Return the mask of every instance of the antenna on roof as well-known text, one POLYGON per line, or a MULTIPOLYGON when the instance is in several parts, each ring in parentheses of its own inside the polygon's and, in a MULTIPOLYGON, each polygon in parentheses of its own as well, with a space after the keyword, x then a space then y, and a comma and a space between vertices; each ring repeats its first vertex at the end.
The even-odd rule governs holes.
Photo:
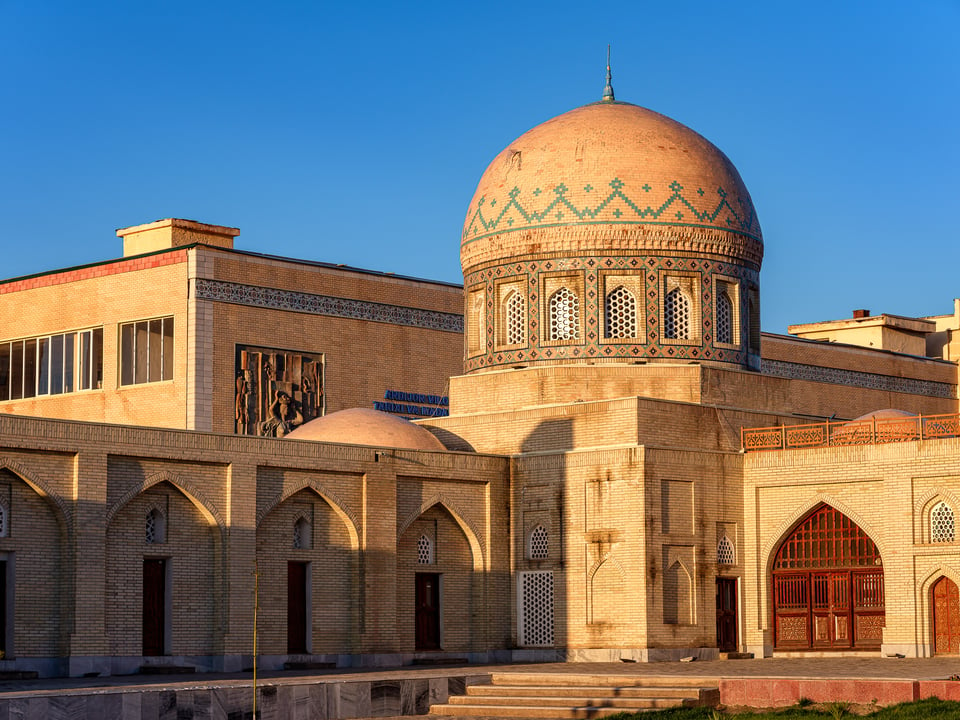
POLYGON ((606 84, 603 93, 602 102, 614 102, 615 100, 614 92, 612 86, 612 77, 610 63, 610 46, 608 43, 607 54, 606 77, 606 84))

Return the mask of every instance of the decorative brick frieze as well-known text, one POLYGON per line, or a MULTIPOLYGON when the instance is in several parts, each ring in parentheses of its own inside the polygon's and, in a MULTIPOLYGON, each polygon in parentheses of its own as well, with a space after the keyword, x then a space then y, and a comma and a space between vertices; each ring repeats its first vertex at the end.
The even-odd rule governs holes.
POLYGON ((944 398, 955 398, 957 391, 956 386, 948 383, 899 377, 827 367, 809 365, 776 360, 762 359, 761 364, 761 374, 790 379, 828 383, 879 390, 944 398))
POLYGON ((195 282, 195 298, 204 300, 346 318, 364 320, 457 333, 463 333, 463 315, 358 300, 198 278, 195 282))

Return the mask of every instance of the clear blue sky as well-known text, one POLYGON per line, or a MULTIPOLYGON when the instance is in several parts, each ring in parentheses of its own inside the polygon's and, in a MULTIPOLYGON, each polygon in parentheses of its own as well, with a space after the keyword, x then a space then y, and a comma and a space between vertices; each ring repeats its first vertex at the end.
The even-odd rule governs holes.
POLYGON ((467 204, 487 163, 516 136, 551 117, 601 97, 606 43, 612 43, 616 97, 654 109, 685 123, 718 145, 737 164, 758 209, 767 247, 761 280, 763 329, 784 333, 788 324, 846 317, 855 308, 909 315, 947 314, 960 290, 960 51, 960 4, 957 0, 842 2, 529 3, 399 2, 386 3, 143 1, 0 0, 0 278, 116 257, 121 247, 114 229, 171 216, 240 227, 239 248, 460 282, 458 242, 467 204))

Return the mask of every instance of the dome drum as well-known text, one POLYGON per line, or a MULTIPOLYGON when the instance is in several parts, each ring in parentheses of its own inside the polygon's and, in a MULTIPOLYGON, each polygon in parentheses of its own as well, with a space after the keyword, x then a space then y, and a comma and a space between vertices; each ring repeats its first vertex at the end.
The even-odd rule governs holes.
POLYGON ((758 302, 758 271, 744 265, 693 256, 628 256, 602 255, 587 257, 527 258, 522 262, 484 268, 464 277, 467 300, 465 372, 497 370, 532 363, 567 363, 688 362, 759 369, 758 327, 754 327, 758 302))

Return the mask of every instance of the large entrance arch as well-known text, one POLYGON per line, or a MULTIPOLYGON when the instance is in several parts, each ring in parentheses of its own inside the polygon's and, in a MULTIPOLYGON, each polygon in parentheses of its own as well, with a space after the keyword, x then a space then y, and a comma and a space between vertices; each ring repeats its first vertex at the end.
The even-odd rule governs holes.
POLYGON ((820 649, 880 648, 885 615, 882 560, 875 544, 850 518, 826 504, 821 504, 803 519, 778 548, 773 565, 773 600, 775 648, 785 650, 820 649))

